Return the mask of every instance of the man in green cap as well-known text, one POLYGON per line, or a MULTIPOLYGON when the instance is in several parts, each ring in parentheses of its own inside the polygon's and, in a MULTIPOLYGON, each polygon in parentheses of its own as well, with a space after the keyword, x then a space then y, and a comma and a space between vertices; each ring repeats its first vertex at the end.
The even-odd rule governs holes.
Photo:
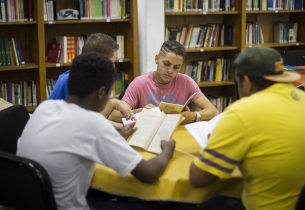
POLYGON ((242 174, 244 181, 244 187, 242 197, 242 201, 247 210, 268 210, 272 209, 281 210, 294 209, 301 190, 305 183, 305 172, 304 168, 305 154, 305 93, 289 83, 296 80, 300 77, 297 73, 283 71, 284 64, 281 56, 275 49, 263 47, 254 47, 243 50, 234 61, 236 81, 241 99, 229 106, 211 134, 208 144, 195 159, 190 169, 190 179, 194 187, 206 186, 219 178, 228 178, 237 166, 242 174))

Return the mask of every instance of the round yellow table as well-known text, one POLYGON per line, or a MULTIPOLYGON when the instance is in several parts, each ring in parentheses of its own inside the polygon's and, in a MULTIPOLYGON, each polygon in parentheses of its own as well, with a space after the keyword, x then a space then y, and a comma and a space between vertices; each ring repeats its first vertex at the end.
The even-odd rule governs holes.
MULTIPOLYGON (((189 181, 189 168, 196 154, 200 151, 200 147, 187 131, 184 126, 179 126, 174 133, 172 138, 176 141, 176 149, 173 157, 163 174, 155 184, 146 184, 139 181, 131 175, 124 177, 121 176, 111 169, 99 164, 96 165, 95 173, 92 180, 91 187, 108 193, 124 196, 139 198, 145 200, 172 201, 191 203, 200 203, 208 199, 213 196, 220 195, 228 195, 234 197, 240 197, 242 190, 242 179, 238 171, 233 172, 232 178, 219 180, 215 183, 207 187, 201 188, 193 188, 189 181)), ((136 147, 136 150, 146 159, 150 159, 156 155, 137 148, 136 147)))

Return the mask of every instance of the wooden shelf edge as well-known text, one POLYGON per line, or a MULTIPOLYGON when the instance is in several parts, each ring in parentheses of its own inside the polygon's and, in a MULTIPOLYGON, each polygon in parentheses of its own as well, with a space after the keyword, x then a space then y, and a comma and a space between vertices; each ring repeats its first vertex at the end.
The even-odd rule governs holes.
POLYGON ((203 52, 212 51, 210 52, 215 51, 229 51, 236 50, 240 49, 236 46, 224 46, 222 47, 214 47, 198 48, 186 48, 186 52, 203 52))
POLYGON ((297 42, 293 43, 269 43, 259 44, 251 46, 246 46, 249 48, 257 46, 272 47, 282 47, 297 46, 305 46, 305 42, 297 42))
MULTIPOLYGON (((46 66, 47 68, 54 67, 69 67, 73 64, 71 63, 54 63, 46 62, 46 66)), ((119 59, 114 63, 124 63, 131 62, 131 59, 127 58, 123 58, 125 59, 119 59)))
POLYGON ((24 64, 26 65, 14 66, 0 66, 0 71, 16 71, 36 69, 38 68, 38 65, 34 64, 24 64))
POLYGON ((236 84, 232 81, 206 81, 204 82, 199 82, 197 83, 199 87, 211 87, 224 86, 228 86, 236 84))
POLYGON ((54 67, 70 67, 72 63, 52 63, 46 62, 46 66, 47 68, 54 67))
POLYGON ((218 11, 214 12, 210 11, 192 11, 188 12, 172 11, 167 11, 166 10, 165 15, 171 16, 184 15, 188 16, 186 15, 235 15, 240 13, 237 11, 218 11))
POLYGON ((108 18, 104 19, 98 19, 78 20, 59 20, 49 21, 45 21, 46 26, 47 25, 58 24, 76 24, 93 23, 100 23, 123 22, 129 22, 130 20, 129 18, 123 19, 115 19, 108 18))
POLYGON ((286 13, 305 13, 305 10, 262 10, 264 11, 260 10, 257 11, 249 10, 245 12, 247 13, 245 14, 271 14, 286 13))
POLYGON ((38 23, 35 21, 11 21, 9 22, 0 22, 0 25, 34 25, 38 23))

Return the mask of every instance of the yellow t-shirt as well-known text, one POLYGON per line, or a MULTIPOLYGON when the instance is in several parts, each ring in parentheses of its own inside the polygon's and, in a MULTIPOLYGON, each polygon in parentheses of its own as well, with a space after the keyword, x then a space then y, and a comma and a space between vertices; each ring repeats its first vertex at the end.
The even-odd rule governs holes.
POLYGON ((300 191, 305 182, 305 93, 289 84, 284 84, 278 83, 266 89, 236 102, 229 107, 227 109, 211 135, 207 146, 194 161, 195 165, 201 169, 222 178, 229 177, 235 166, 239 167, 244 179, 244 189, 242 199, 244 204, 248 210, 281 210, 294 209, 300 191))

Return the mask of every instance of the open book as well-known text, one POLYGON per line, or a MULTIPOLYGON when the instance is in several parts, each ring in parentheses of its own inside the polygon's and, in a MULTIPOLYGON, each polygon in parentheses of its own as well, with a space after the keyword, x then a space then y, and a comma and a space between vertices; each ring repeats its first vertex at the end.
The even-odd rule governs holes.
POLYGON ((141 112, 141 114, 135 125, 137 128, 136 132, 128 139, 129 144, 135 146, 140 147, 151 152, 157 153, 161 153, 161 148, 160 144, 161 140, 169 140, 176 127, 183 121, 183 117, 179 114, 165 114, 165 113, 149 109, 147 111, 146 109, 141 112))
POLYGON ((223 113, 221 113, 219 114, 209 121, 203 121, 187 124, 185 126, 186 128, 197 142, 201 147, 202 148, 204 148, 207 144, 209 136, 212 131, 215 127, 220 118, 222 117, 223 113))
POLYGON ((162 101, 159 105, 160 110, 163 111, 163 112, 168 114, 173 113, 177 113, 182 112, 187 105, 190 101, 196 94, 198 92, 196 92, 190 96, 187 100, 184 105, 171 103, 164 102, 162 101))

